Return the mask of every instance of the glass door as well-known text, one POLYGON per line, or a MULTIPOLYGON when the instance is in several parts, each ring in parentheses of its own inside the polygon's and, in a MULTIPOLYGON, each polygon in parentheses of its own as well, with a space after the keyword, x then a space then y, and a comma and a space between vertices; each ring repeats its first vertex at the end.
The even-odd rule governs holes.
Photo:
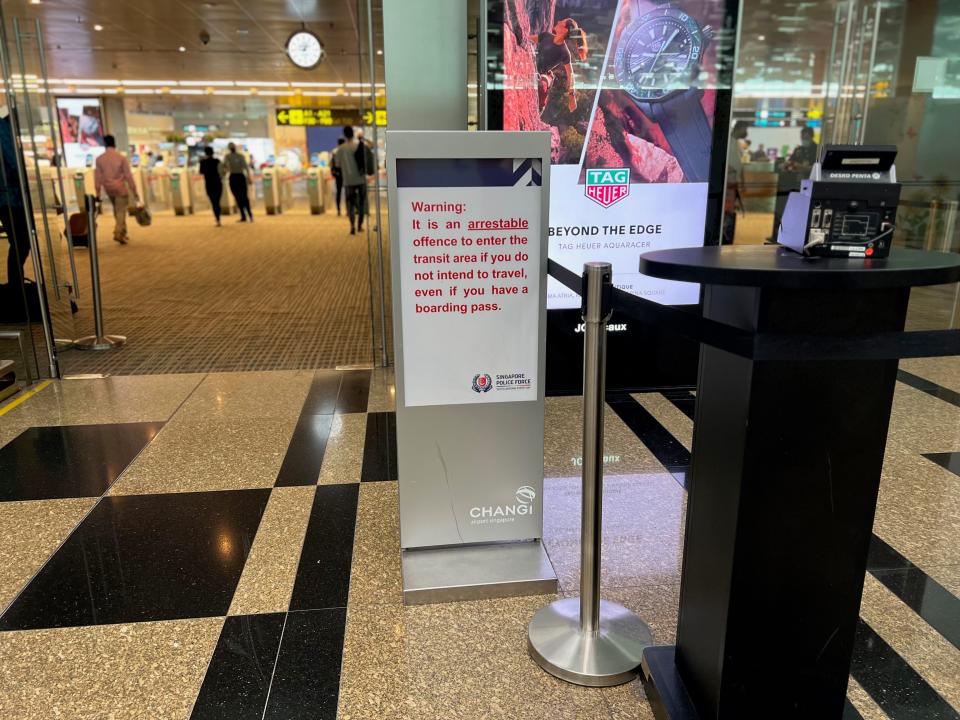
POLYGON ((34 289, 27 283, 27 293, 38 295, 36 305, 28 302, 27 309, 40 317, 29 316, 29 321, 43 325, 42 350, 36 354, 45 356, 46 362, 39 363, 38 374, 56 377, 60 375, 59 352, 71 346, 77 334, 74 318, 78 310, 79 294, 77 264, 68 221, 69 204, 61 171, 63 156, 54 97, 48 91, 46 65, 39 19, 26 25, 14 17, 10 34, 5 23, 0 26, 0 57, 3 67, 6 97, 12 130, 16 141, 17 161, 23 195, 27 229, 31 237, 30 250, 31 262, 27 263, 27 273, 36 284, 34 289))

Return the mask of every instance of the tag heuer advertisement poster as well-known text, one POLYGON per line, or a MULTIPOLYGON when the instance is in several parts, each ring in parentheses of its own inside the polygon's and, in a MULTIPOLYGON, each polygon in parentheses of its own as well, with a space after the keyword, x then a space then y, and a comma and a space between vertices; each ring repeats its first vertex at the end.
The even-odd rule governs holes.
MULTIPOLYGON (((714 126, 716 121, 718 77, 728 77, 732 63, 733 34, 724 0, 503 0, 503 130, 548 130, 552 136, 552 175, 550 205, 549 257, 578 274, 585 261, 611 261, 617 288, 664 304, 686 305, 699 303, 698 285, 649 278, 638 273, 638 256, 647 251, 703 245, 704 239, 714 126)), ((580 298, 550 277, 548 309, 580 308, 580 298)))

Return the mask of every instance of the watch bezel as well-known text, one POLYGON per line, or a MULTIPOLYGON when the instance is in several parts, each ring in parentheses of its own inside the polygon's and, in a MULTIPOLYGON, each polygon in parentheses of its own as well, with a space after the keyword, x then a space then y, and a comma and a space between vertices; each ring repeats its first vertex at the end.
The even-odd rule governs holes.
POLYGON ((661 90, 662 94, 655 97, 645 97, 637 94, 628 87, 633 83, 623 82, 621 70, 621 58, 626 52, 627 39, 631 38, 645 26, 657 19, 672 16, 674 12, 685 15, 687 19, 675 18, 685 25, 693 41, 700 39, 698 56, 690 60, 683 72, 689 72, 694 80, 701 65, 701 60, 711 37, 696 18, 675 5, 669 4, 649 11, 638 18, 631 20, 620 34, 614 54, 613 64, 614 74, 620 88, 638 102, 653 103, 665 101, 697 85, 693 80, 684 86, 661 90))

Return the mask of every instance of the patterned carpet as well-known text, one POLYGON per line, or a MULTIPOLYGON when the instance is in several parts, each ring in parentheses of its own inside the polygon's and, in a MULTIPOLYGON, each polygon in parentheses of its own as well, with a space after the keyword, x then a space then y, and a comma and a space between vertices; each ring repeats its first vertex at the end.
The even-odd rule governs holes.
MULTIPOLYGON (((236 216, 224 218, 224 227, 216 228, 206 213, 189 217, 158 216, 150 228, 131 227, 131 244, 122 247, 111 242, 112 217, 100 222, 100 261, 106 333, 126 335, 129 343, 117 351, 93 353, 70 350, 60 355, 64 373, 142 374, 318 368, 371 363, 371 325, 366 236, 349 236, 344 218, 295 214, 268 217, 261 213, 254 224, 236 224, 236 216)), ((78 251, 82 297, 80 312, 71 323, 60 320, 57 335, 78 338, 93 332, 88 257, 85 250, 78 251)))

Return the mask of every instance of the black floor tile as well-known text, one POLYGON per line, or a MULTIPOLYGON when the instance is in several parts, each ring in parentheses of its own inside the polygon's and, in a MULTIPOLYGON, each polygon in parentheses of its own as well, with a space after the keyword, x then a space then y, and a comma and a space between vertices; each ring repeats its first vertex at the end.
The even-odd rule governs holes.
POLYGON ((113 497, 103 498, 0 618, 0 630, 29 629, 217 616, 226 614, 271 490, 267 489, 113 497))
POLYGON ((948 452, 946 453, 935 453, 923 454, 926 458, 959 476, 960 476, 960 452, 948 452))
POLYGON ((397 462, 396 417, 395 412, 376 412, 367 414, 367 421, 361 477, 361 482, 386 481, 394 481, 398 479, 397 462))
POLYGON ((341 414, 367 412, 371 374, 371 370, 351 370, 343 372, 339 395, 336 407, 336 413, 341 414))
POLYGON ((330 414, 335 413, 341 382, 341 373, 334 370, 316 370, 314 377, 301 413, 311 415, 330 414))
POLYGON ((275 486, 290 486, 313 485, 317 483, 333 419, 332 415, 313 415, 301 414, 293 434, 277 477, 275 486))
POLYGON ((960 720, 960 715, 899 655, 867 624, 861 619, 858 624, 850 673, 891 720, 960 720))
POLYGON ((647 447, 657 459, 674 477, 680 485, 686 488, 689 480, 691 460, 691 454, 652 414, 630 395, 625 393, 608 394, 607 399, 608 404, 624 422, 647 447))
POLYGON ((675 390, 666 390, 661 393, 665 397, 691 420, 695 420, 695 396, 688 390, 675 390))
POLYGON ((191 720, 262 720, 280 644, 286 613, 273 613, 260 615, 231 616, 226 620, 191 715, 191 720))
POLYGON ((960 648, 960 600, 875 534, 871 542, 868 560, 868 569, 879 581, 922 618, 928 624, 956 647, 960 648))
POLYGON ((290 606, 290 610, 304 610, 343 607, 347 605, 359 489, 359 484, 321 485, 317 487, 294 585, 290 606))
POLYGON ((926 393, 932 396, 954 405, 960 408, 960 393, 941 386, 917 375, 914 375, 903 370, 898 370, 897 379, 902 382, 926 393))
POLYGON ((294 612, 288 614, 267 706, 263 716, 264 720, 336 720, 338 697, 346 618, 346 608, 331 609, 294 612))
POLYGON ((29 428, 0 449, 0 501, 12 501, 101 496, 158 432, 164 423, 139 423, 38 427, 29 428))
POLYGON ((840 720, 863 720, 862 716, 851 703, 849 699, 846 699, 845 702, 843 714, 840 720))

